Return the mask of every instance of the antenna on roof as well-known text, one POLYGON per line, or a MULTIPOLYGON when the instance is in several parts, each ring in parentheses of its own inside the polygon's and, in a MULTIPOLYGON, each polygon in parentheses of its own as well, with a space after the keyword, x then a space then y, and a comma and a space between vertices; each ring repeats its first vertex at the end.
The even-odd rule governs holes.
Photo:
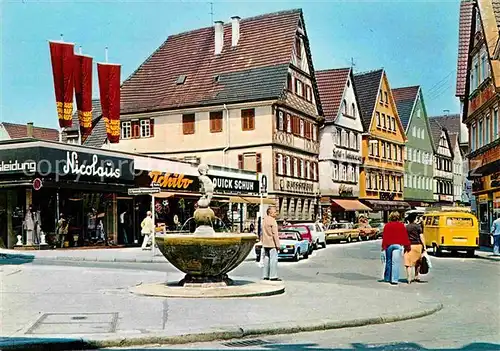
POLYGON ((210 12, 209 14, 211 15, 211 19, 210 26, 214 23, 214 17, 213 2, 209 2, 210 6, 210 12))
POLYGON ((351 68, 354 72, 354 68, 356 65, 353 57, 351 57, 351 68))

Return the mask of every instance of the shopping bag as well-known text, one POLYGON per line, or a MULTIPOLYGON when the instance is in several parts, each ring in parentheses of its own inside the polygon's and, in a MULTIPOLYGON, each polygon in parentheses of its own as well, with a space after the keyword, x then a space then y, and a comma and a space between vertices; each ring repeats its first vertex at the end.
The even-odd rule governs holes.
POLYGON ((427 258, 424 255, 421 260, 420 273, 423 274, 427 274, 429 271, 429 267, 427 258))
POLYGON ((381 273, 382 280, 386 279, 385 278, 385 274, 386 258, 386 254, 385 250, 382 250, 380 256, 382 266, 381 273))
POLYGON ((432 262, 429 255, 428 255, 427 251, 424 251, 423 255, 422 253, 422 257, 425 257, 427 261, 428 268, 431 269, 432 267, 432 262))
POLYGON ((258 263, 257 262, 258 266, 258 267, 263 268, 264 266, 264 257, 265 255, 264 248, 261 248, 260 255, 260 259, 258 263))

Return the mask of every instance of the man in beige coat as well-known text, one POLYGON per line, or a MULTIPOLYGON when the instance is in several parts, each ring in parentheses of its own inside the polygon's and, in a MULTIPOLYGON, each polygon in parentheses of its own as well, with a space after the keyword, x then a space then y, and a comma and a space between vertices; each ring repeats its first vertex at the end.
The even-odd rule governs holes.
POLYGON ((277 267, 278 263, 278 254, 280 247, 280 243, 278 233, 278 226, 276 220, 277 213, 275 207, 269 207, 267 210, 267 215, 264 219, 263 223, 262 242, 262 254, 264 259, 263 274, 263 280, 282 281, 278 277, 277 267))

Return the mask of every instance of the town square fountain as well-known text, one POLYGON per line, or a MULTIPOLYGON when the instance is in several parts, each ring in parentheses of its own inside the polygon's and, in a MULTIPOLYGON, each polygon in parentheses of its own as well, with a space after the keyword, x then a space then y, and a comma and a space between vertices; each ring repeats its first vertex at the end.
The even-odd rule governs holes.
POLYGON ((182 280, 174 282, 140 285, 132 288, 132 292, 143 295, 156 296, 185 297, 238 297, 265 296, 284 293, 284 285, 280 283, 245 280, 233 280, 228 277, 228 273, 233 270, 245 260, 259 238, 253 233, 230 233, 226 232, 216 233, 213 227, 216 218, 214 212, 209 206, 213 195, 214 187, 212 181, 208 176, 209 167, 202 164, 198 166, 201 197, 197 203, 197 208, 192 216, 197 225, 194 233, 170 233, 162 235, 156 237, 156 244, 163 255, 172 265, 185 274, 182 280))

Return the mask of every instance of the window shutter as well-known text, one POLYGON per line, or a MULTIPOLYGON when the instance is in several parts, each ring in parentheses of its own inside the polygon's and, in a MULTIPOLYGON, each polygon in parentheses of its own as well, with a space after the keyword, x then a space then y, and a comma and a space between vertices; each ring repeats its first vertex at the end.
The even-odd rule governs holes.
POLYGON ((262 172, 262 164, 261 153, 257 153, 256 156, 256 171, 258 172, 262 172))
POLYGON ((243 156, 244 155, 240 154, 238 156, 238 167, 239 169, 243 169, 244 167, 243 156))
POLYGON ((131 122, 132 128, 132 138, 139 138, 140 136, 140 128, 139 121, 133 121, 131 122))
POLYGON ((256 110, 252 109, 250 111, 249 109, 248 120, 248 127, 250 130, 254 130, 255 128, 255 111, 256 110))
POLYGON ((154 137, 154 119, 152 119, 154 118, 150 119, 150 136, 153 137, 154 137))
POLYGON ((293 134, 298 135, 299 133, 299 118, 297 116, 293 116, 293 127, 292 125, 293 134))
POLYGON ((312 123, 308 122, 306 122, 305 129, 305 135, 307 139, 311 139, 312 125, 312 123))

